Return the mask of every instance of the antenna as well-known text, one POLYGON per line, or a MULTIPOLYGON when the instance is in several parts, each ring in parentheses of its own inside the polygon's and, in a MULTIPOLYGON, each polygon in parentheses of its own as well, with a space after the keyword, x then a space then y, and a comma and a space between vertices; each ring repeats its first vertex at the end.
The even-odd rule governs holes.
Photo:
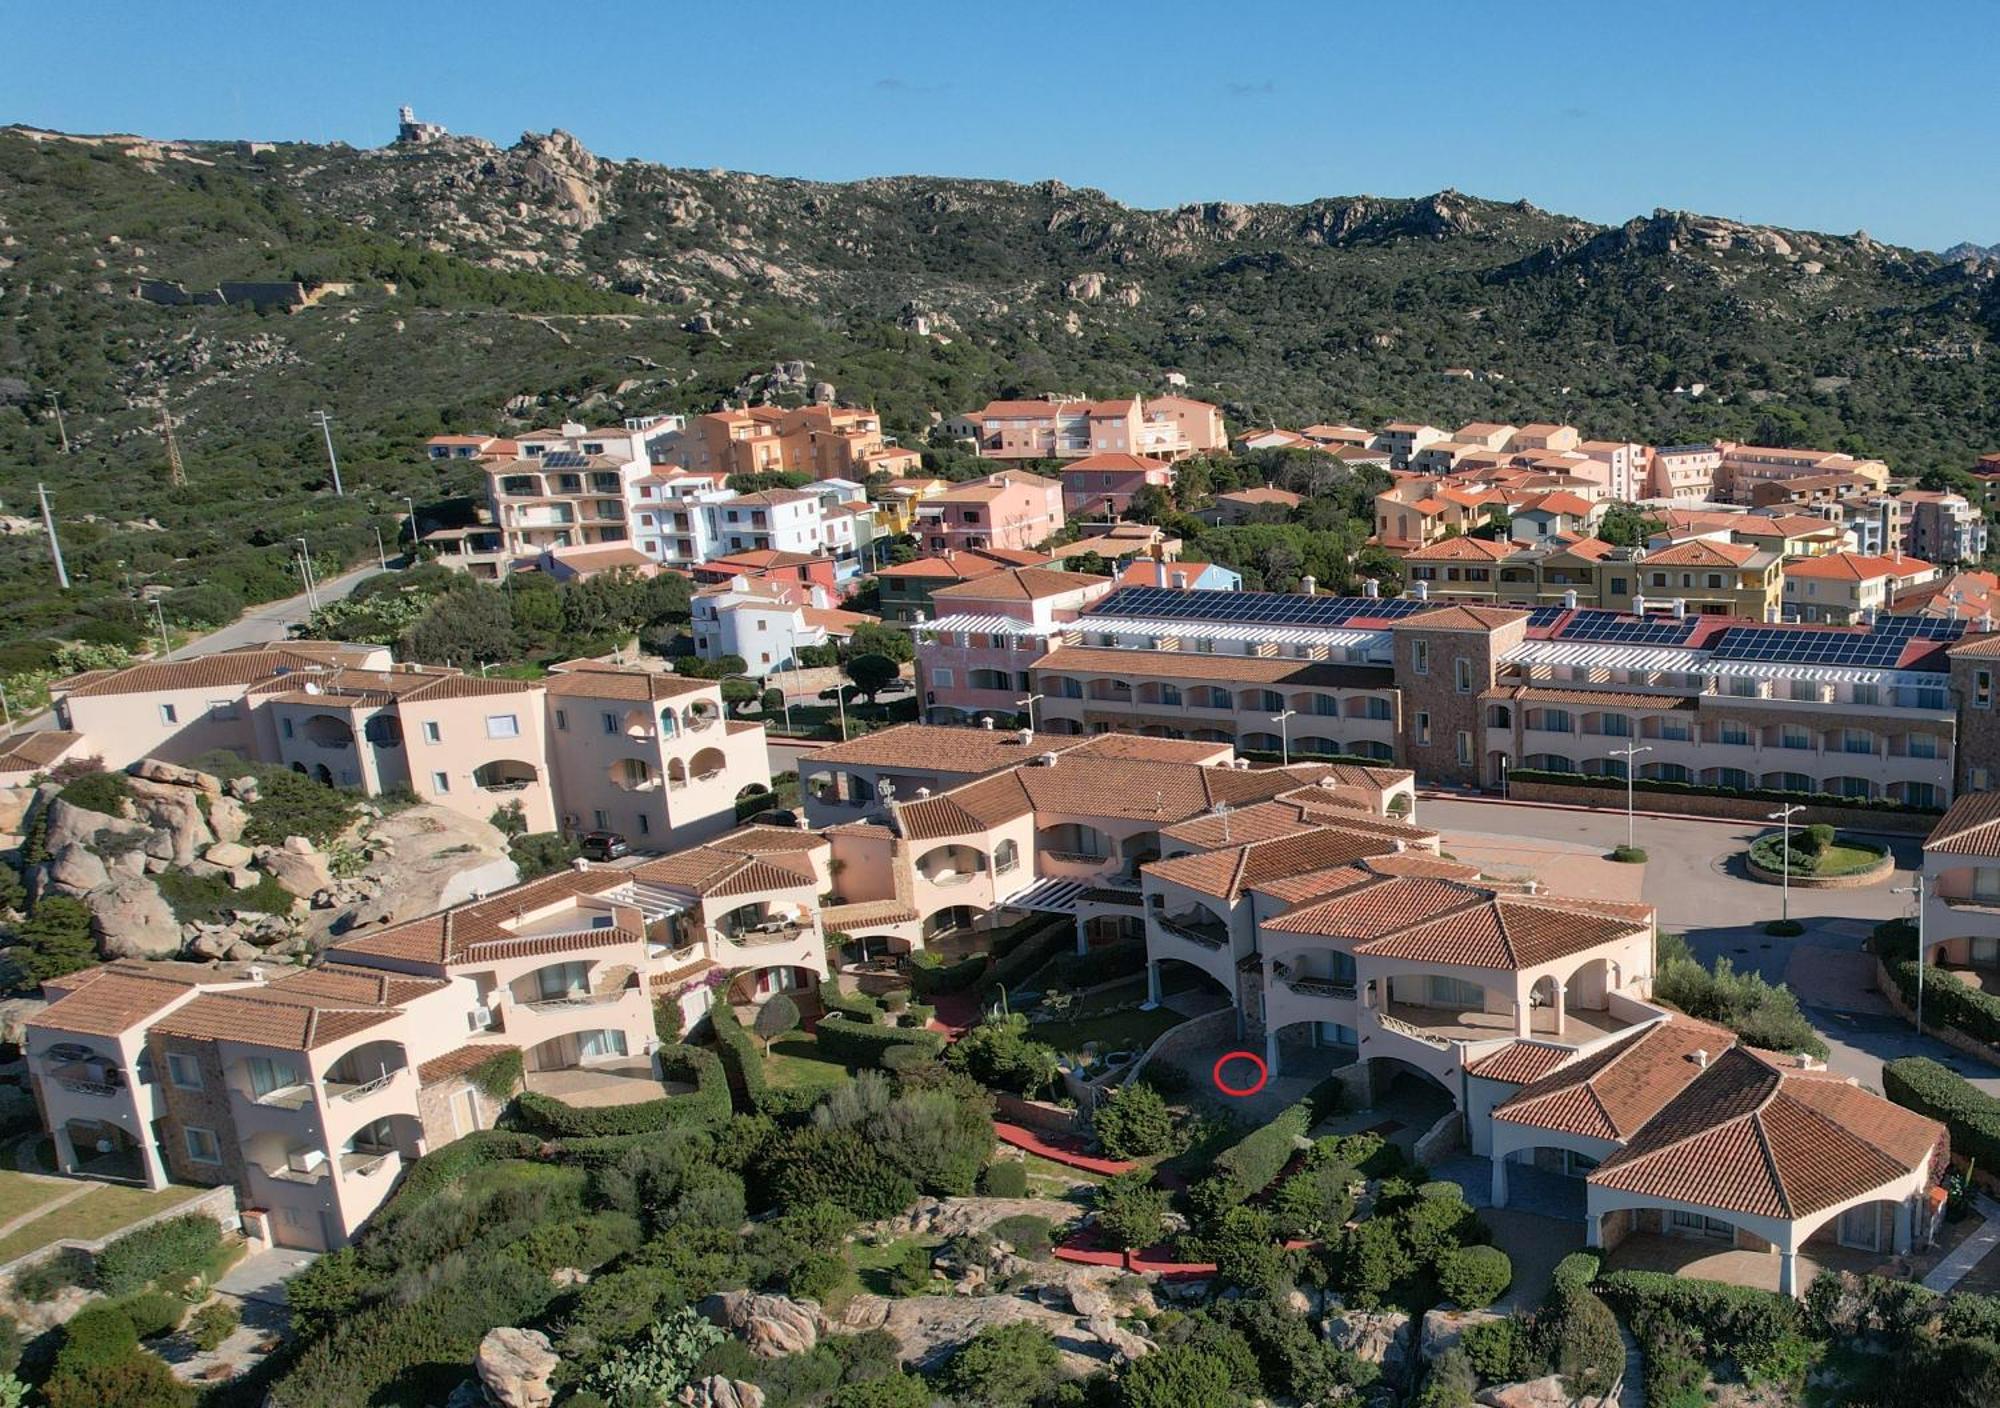
POLYGON ((44 484, 38 483, 37 488, 43 522, 47 537, 59 588, 64 591, 69 590, 71 585, 64 561, 52 513, 49 497, 44 484))
POLYGON ((168 459, 170 486, 175 487, 185 487, 187 482, 182 458, 174 432, 172 418, 163 403, 159 412, 159 424, 168 459))

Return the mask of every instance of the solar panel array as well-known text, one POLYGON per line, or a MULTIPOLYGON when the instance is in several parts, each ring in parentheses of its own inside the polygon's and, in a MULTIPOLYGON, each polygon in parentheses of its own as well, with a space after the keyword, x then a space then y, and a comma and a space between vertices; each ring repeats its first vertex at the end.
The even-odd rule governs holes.
POLYGON ((1876 634, 1925 639, 1943 642, 1956 641, 1964 635, 1969 623, 1961 620, 1916 616, 1889 616, 1879 618, 1872 629, 1876 634))
POLYGON ((556 469, 578 469, 586 466, 587 457, 580 452, 567 450, 546 452, 542 457, 542 462, 545 468, 556 469))
POLYGON ((1911 640, 1909 633, 1864 633, 1767 627, 1735 628, 1724 633, 1714 648, 1716 658, 1774 663, 1793 663, 1870 668, 1893 667, 1911 640))
POLYGON ((1544 628, 1560 618, 1569 608, 1558 605, 1535 607, 1529 612, 1528 625, 1530 629, 1544 628))
POLYGON ((1395 618, 1437 607, 1440 603, 1412 598, 1341 597, 1276 593, 1197 591, 1152 587, 1126 587, 1114 592, 1089 612, 1092 617, 1121 616, 1154 620, 1178 620, 1338 629, 1359 618, 1395 618))
POLYGON ((1650 646, 1680 646, 1686 643, 1700 624, 1698 617, 1637 619, 1612 611, 1580 611, 1560 633, 1562 640, 1650 646))

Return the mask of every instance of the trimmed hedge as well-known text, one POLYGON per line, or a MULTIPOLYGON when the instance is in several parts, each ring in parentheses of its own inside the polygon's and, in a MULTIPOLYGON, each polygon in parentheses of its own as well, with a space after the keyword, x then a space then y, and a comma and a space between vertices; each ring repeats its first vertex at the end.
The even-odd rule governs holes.
POLYGON ((820 998, 825 1009, 856 1021, 873 1023, 881 1018, 882 1012, 879 1004, 864 994, 847 992, 841 988, 838 974, 830 973, 820 986, 820 998))
POLYGON ((1143 972, 1146 964, 1146 945, 1142 942, 1117 942, 1079 954, 1072 954, 1058 960, 1056 967, 1059 979, 1068 986, 1081 988, 1094 986, 1143 972))
POLYGON ((700 1048, 683 1046, 663 1048, 659 1054, 663 1072, 668 1078, 693 1081, 696 1091, 631 1105, 580 1109, 560 1100, 530 1091, 518 1096, 512 1106, 512 1122, 525 1132, 550 1139, 585 1138, 644 1133, 683 1127, 711 1128, 726 1122, 734 1112, 727 1077, 720 1059, 712 1052, 700 1048))
POLYGON ((1882 1074, 1884 1093, 1891 1101, 1946 1124, 1953 1148, 1984 1168, 2000 1163, 2000 1099, 1990 1096, 1942 1064, 1925 1057, 1908 1057, 1885 1063, 1882 1074))
POLYGON ((1073 948, 1075 931, 1073 920, 1058 916, 1054 922, 1040 930, 1023 933, 1011 949, 996 960, 978 987, 982 995, 991 993, 1004 986, 1011 988, 1043 966, 1066 948, 1073 948))
MULTIPOLYGON (((1929 1024, 1951 1028, 1981 1043, 2000 1044, 2000 998, 1968 985, 1949 970, 1927 965, 1922 979, 1924 1020, 1929 1024)), ((1884 967, 1900 992, 1905 1005, 1915 1010, 1918 985, 1917 964, 1912 960, 1884 958, 1884 967)))
POLYGON ((817 1025, 815 1035, 819 1049, 825 1055, 850 1067, 879 1068, 886 1053, 900 1047, 920 1048, 934 1057, 943 1049, 944 1035, 926 1029, 889 1027, 859 1022, 829 1012, 817 1025))
MULTIPOLYGON (((1756 801, 1905 814, 1939 815, 1943 809, 1897 802, 1887 799, 1860 799, 1835 795, 1761 788, 1741 789, 1656 779, 1637 778, 1632 783, 1638 793, 1707 796, 1756 801)), ((1508 771, 1509 782, 1543 783, 1623 792, 1627 786, 1625 778, 1521 768, 1508 771)))
POLYGON ((761 1107, 767 1094, 763 1058, 755 1040, 745 1029, 729 1004, 718 1001, 711 1007, 709 1015, 715 1036, 718 1056, 733 1090, 740 1090, 753 1111, 761 1107))
POLYGON ((1308 1103, 1301 1102, 1284 1110, 1277 1116, 1216 1156, 1212 1164, 1217 1172, 1226 1175, 1247 1194, 1254 1194, 1270 1184, 1298 1152, 1300 1143, 1314 1123, 1314 1111, 1308 1103))
POLYGON ((912 994, 921 998, 962 991, 977 982, 985 971, 988 962, 985 955, 974 955, 953 964, 944 964, 930 954, 921 952, 912 958, 909 971, 912 994), (932 959, 930 963, 923 962, 926 957, 932 959))
POLYGON ((1596 1284, 1600 1295, 1628 1318, 1646 1313, 1665 1314, 1699 1331, 1708 1350, 1738 1358, 1771 1348, 1784 1338, 1801 1334, 1805 1328, 1799 1302, 1773 1292, 1656 1272, 1618 1271, 1603 1275, 1596 1284))

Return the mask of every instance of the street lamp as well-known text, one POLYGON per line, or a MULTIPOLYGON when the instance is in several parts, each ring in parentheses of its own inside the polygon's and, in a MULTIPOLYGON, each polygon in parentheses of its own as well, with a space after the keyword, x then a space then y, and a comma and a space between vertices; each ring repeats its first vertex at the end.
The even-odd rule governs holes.
POLYGON ((378 548, 378 563, 381 568, 386 571, 388 567, 385 547, 379 524, 372 525, 378 548))
POLYGON ((1287 708, 1271 716, 1272 721, 1280 725, 1281 735, 1281 765, 1289 766, 1288 719, 1296 715, 1297 710, 1287 708))
POLYGON ((1649 745, 1629 745, 1625 748, 1610 750, 1610 756, 1625 758, 1625 776, 1627 783, 1627 803, 1628 837, 1626 845, 1628 850, 1636 850, 1634 799, 1635 758, 1641 753, 1653 751, 1649 745))
POLYGON ((1781 872, 1781 921, 1789 921, 1789 837, 1793 816, 1806 808, 1800 804, 1791 804, 1769 815, 1768 819, 1780 822, 1783 828, 1783 860, 1781 872))
POLYGON ((1915 875, 1912 886, 1895 888, 1894 893, 1913 895, 1917 910, 1917 940, 1915 1018, 1916 1031, 1921 1038, 1923 1031, 1924 972, 1926 957, 1924 938, 1925 934, 1925 876, 1920 871, 1915 875))
POLYGON ((1040 693, 1032 693, 1028 696, 1015 701, 1017 705, 1024 707, 1028 715, 1030 733, 1035 731, 1034 707, 1036 703, 1044 700, 1046 696, 1040 693))

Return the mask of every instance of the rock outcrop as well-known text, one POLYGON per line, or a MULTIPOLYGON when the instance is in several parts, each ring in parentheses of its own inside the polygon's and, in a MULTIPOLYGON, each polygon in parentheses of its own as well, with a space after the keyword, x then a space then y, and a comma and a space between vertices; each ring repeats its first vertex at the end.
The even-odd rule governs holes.
POLYGON ((1324 1323, 1323 1331, 1327 1340, 1335 1346, 1379 1367, 1387 1380, 1400 1386, 1405 1383, 1409 1368, 1412 1333, 1410 1316, 1403 1312, 1354 1310, 1331 1313, 1324 1323))
POLYGON ((705 1298, 700 1308, 712 1322, 737 1336, 755 1356, 769 1358, 808 1352, 815 1347, 827 1322, 824 1314, 816 1304, 779 1295, 732 1291, 705 1298))
POLYGON ((183 941, 182 927, 158 886, 144 878, 121 878, 91 891, 84 897, 91 910, 93 930, 101 953, 107 958, 147 958, 170 957, 180 951, 183 941))
POLYGON ((561 1362, 545 1334, 537 1330, 504 1327, 491 1330, 481 1340, 474 1367, 486 1395, 495 1408, 550 1408, 554 1401, 554 1391, 549 1381, 561 1362))
POLYGON ((763 1390, 755 1384, 714 1374, 682 1387, 676 1401, 687 1408, 763 1408, 766 1398, 763 1390))

